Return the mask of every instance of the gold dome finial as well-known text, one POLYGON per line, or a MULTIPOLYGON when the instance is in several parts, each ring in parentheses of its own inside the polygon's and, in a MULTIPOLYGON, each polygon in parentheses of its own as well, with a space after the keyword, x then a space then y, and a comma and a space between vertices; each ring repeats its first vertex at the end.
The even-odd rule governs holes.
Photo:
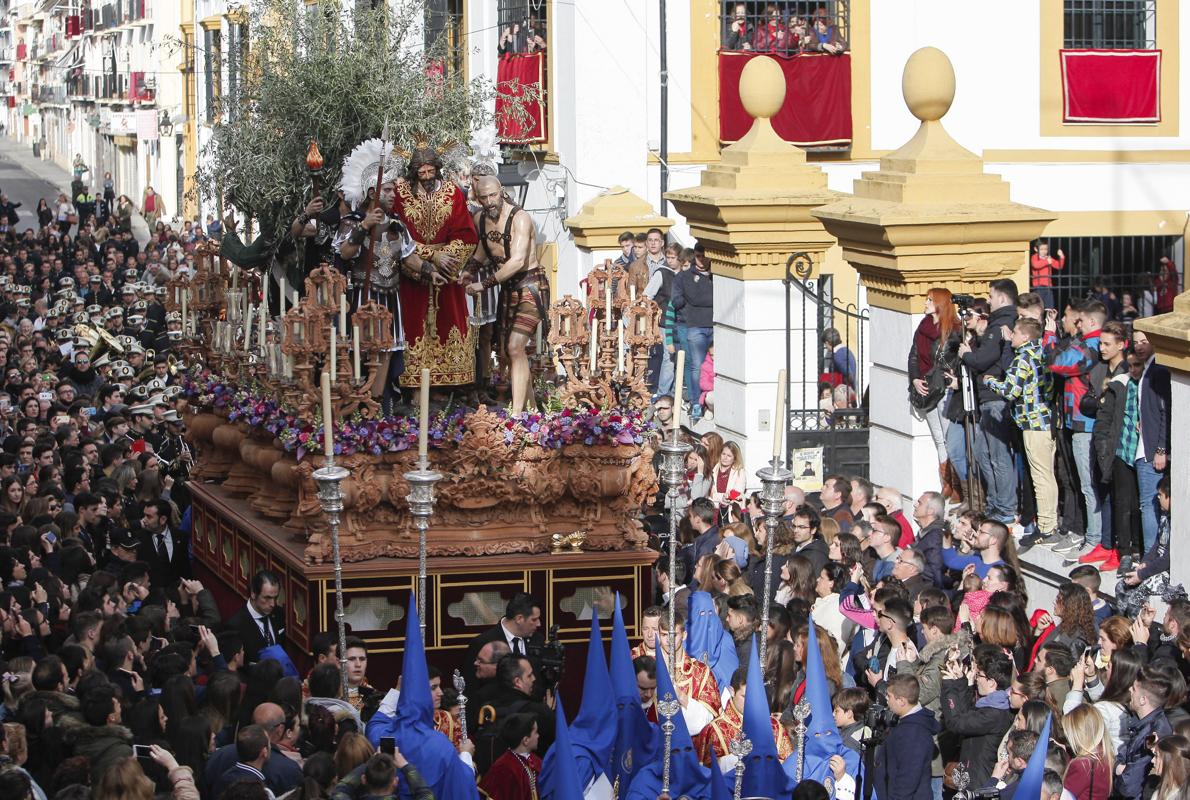
POLYGON ((780 65, 769 56, 758 56, 749 60, 740 74, 739 93, 745 111, 755 119, 770 119, 776 115, 782 106, 786 93, 786 80, 780 65))
POLYGON ((908 60, 904 69, 902 81, 903 96, 910 111, 915 117, 924 122, 940 120, 948 111, 953 101, 955 92, 955 74, 951 61, 944 52, 934 47, 924 47, 914 52, 908 60))

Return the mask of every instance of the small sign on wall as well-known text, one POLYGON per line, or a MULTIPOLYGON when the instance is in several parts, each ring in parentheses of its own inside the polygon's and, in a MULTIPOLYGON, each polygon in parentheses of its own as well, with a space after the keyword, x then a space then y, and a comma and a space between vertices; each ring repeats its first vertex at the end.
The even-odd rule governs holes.
POLYGON ((793 484, 807 493, 816 492, 822 490, 824 475, 824 448, 820 447, 791 450, 790 455, 790 468, 793 474, 793 484))

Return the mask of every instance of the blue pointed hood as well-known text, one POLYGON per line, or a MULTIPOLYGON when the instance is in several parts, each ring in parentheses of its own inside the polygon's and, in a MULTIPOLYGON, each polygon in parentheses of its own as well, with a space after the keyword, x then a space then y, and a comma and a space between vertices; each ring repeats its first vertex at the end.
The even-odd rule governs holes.
POLYGON ((397 716, 398 724, 408 724, 419 723, 433 728, 433 704, 430 692, 428 671, 415 598, 411 593, 407 618, 405 648, 401 684, 401 691, 397 706, 397 716))
POLYGON ((613 613, 613 629, 611 647, 610 676, 615 713, 615 736, 607 778, 614 786, 618 779, 621 795, 642 767, 656 759, 660 751, 660 734, 657 728, 648 721, 641 707, 640 694, 632 661, 631 650, 621 612, 620 597, 617 592, 613 613))
POLYGON ((568 800, 582 798, 586 784, 577 773, 576 764, 576 753, 572 748, 570 730, 567 725, 561 697, 557 696, 555 712, 556 722, 556 739, 549 752, 554 754, 553 779, 550 786, 542 785, 542 800, 568 800))
POLYGON ((711 595, 703 590, 689 594, 687 632, 685 650, 691 657, 703 662, 710 668, 720 688, 728 686, 736 669, 740 666, 734 640, 723 625, 711 595))
MULTIPOLYGON (((382 736, 393 736, 401 752, 414 764, 436 797, 479 800, 473 769, 462 761, 450 740, 433 726, 428 673, 416 604, 411 592, 408 608, 401 688, 395 718, 378 711, 367 724, 366 734, 371 742, 377 743, 382 736)), ((401 781, 398 788, 399 798, 410 798, 407 782, 401 781)))
MULTIPOLYGON (((608 771, 616 741, 617 726, 609 724, 609 710, 615 707, 612 685, 604 652, 598 615, 593 614, 583 687, 582 704, 578 714, 569 727, 569 738, 573 755, 565 757, 563 762, 576 768, 581 787, 585 787, 600 775, 608 771)), ((546 796, 556 785, 559 753, 557 740, 544 757, 540 783, 546 796)))
MULTIPOLYGON (((806 720, 807 729, 803 770, 803 779, 811 779, 823 783, 830 774, 829 761, 833 755, 839 755, 845 759, 848 774, 855 775, 859 773, 860 765, 858 753, 845 745, 835 723, 830 698, 830 688, 826 677, 814 621, 811 615, 809 619, 804 700, 810 704, 810 715, 806 720)), ((784 763, 786 774, 796 776, 796 753, 784 763)))
POLYGON ((734 790, 734 774, 730 779, 720 771, 717 758, 711 758, 710 774, 710 796, 711 800, 733 800, 734 790))
MULTIPOLYGON (((683 716, 680 710, 672 719, 674 729, 671 740, 670 779, 670 797, 686 797, 692 800, 711 800, 710 770, 699 762, 683 716)), ((635 776, 624 800, 655 800, 661 789, 664 752, 662 751, 635 776)), ((668 700, 676 701, 678 696, 662 658, 661 641, 659 637, 655 648, 657 687, 657 699, 659 703, 668 700)), ((664 734, 660 742, 664 749, 664 734)), ((659 716, 659 721, 664 722, 664 718, 659 716)))
POLYGON ((1047 717, 1040 734, 1038 742, 1019 780, 1014 796, 1020 800, 1036 800, 1040 798, 1044 776, 1048 744, 1050 739, 1053 716, 1051 712, 1047 717))
POLYGON ((769 797, 787 796, 793 791, 794 785, 783 770, 777 755, 763 674, 760 668, 755 637, 753 636, 750 651, 742 729, 745 737, 750 740, 752 746, 749 755, 745 757, 745 770, 743 778, 743 792, 744 796, 769 797))

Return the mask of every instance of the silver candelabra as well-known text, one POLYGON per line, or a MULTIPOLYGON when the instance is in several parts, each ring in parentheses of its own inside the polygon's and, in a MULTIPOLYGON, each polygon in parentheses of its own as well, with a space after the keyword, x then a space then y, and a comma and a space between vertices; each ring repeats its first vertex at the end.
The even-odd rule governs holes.
POLYGON ((658 713, 664 720, 661 726, 664 736, 664 750, 662 784, 661 794, 668 796, 670 783, 672 738, 675 727, 673 719, 680 711, 680 703, 670 692, 666 692, 663 698, 657 702, 658 713))
POLYGON ((767 646, 769 635, 768 630, 772 590, 772 570, 773 548, 781 518, 784 511, 784 491, 792 478, 792 473, 781 465, 780 457, 775 455, 769 465, 757 473, 762 483, 761 498, 761 507, 765 517, 766 535, 761 627, 759 658, 762 669, 766 666, 767 646))
POLYGON ((335 465, 333 457, 327 457, 325 465, 313 472, 313 477, 316 482, 320 506, 327 517, 329 530, 331 535, 336 599, 336 617, 339 645, 338 649, 344 700, 347 699, 349 687, 348 682, 342 575, 342 565, 339 530, 341 513, 344 509, 341 482, 351 474, 348 469, 335 465))
POLYGON ((807 728, 805 721, 811 713, 810 703, 804 699, 794 706, 793 714, 797 722, 795 729, 798 749, 796 768, 796 779, 799 783, 802 779, 805 759, 804 752, 807 728))
POLYGON ((426 619, 425 611, 427 544, 426 540, 429 523, 435 501, 435 486, 443 478, 442 474, 429 468, 428 459, 423 455, 418 461, 415 469, 403 474, 410 487, 410 493, 405 497, 418 531, 418 583, 417 602, 421 632, 424 643, 426 619))
POLYGON ((668 643, 671 662, 676 663, 676 634, 675 629, 676 587, 676 561, 679 515, 677 507, 677 501, 682 488, 686 481, 685 457, 692 449, 691 445, 678 439, 676 430, 673 439, 664 439, 660 446, 662 456, 661 467, 661 480, 666 484, 669 523, 668 562, 668 580, 670 597, 668 603, 668 643))
POLYGON ((737 758, 734 770, 734 789, 733 796, 734 800, 742 800, 743 778, 746 766, 745 759, 752 751, 752 742, 744 735, 742 727, 736 738, 729 743, 729 752, 737 758))

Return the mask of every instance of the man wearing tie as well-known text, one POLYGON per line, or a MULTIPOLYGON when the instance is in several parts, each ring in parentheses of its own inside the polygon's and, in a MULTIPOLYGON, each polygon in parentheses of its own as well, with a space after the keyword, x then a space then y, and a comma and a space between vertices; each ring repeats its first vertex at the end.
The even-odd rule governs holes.
POLYGON ((155 589, 162 590, 176 587, 180 579, 192 577, 187 541, 183 536, 171 530, 169 524, 173 509, 168 501, 160 499, 145 504, 141 521, 142 529, 138 546, 138 558, 149 564, 151 584, 155 589))
MULTIPOLYGON (((476 680, 474 663, 481 649, 489 642, 505 642, 512 654, 528 656, 530 647, 542 644, 542 638, 539 632, 542 622, 541 617, 541 604, 527 593, 518 593, 507 603, 505 614, 496 626, 475 637, 469 644, 467 657, 464 662, 466 673, 466 685, 473 686, 476 680)), ((534 664, 534 669, 540 669, 539 665, 534 664)))
POLYGON ((237 632, 244 643, 244 650, 248 663, 256 663, 260 650, 275 644, 284 644, 283 637, 285 629, 284 612, 277 605, 280 588, 280 578, 270 570, 260 570, 252 579, 250 586, 250 597, 246 605, 228 619, 225 628, 237 632))

